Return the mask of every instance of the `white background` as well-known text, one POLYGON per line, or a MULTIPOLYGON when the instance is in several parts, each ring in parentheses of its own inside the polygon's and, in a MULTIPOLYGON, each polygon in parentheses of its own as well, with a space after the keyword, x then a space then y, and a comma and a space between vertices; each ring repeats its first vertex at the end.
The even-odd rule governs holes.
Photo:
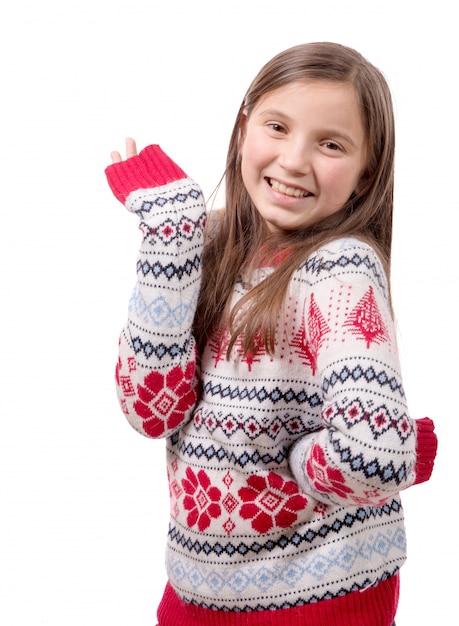
POLYGON ((304 41, 333 40, 355 47, 385 72, 393 91, 398 131, 393 282, 405 384, 413 417, 433 416, 440 439, 439 455, 433 479, 404 493, 410 556, 402 571, 402 591, 397 626, 457 624, 457 521, 453 508, 457 502, 457 309, 456 236, 458 147, 456 86, 458 53, 456 20, 450 0, 418 1, 323 0, 319 2, 288 0, 129 0, 15 0, 0 8, 0 177, 1 183, 0 262, 2 303, 0 307, 0 623, 5 626, 155 626, 155 611, 164 586, 163 556, 167 529, 168 502, 164 464, 164 442, 143 439, 127 425, 116 402, 113 376, 119 332, 126 316, 128 299, 135 280, 135 261, 139 239, 135 220, 110 194, 103 174, 111 149, 123 149, 126 135, 135 136, 140 147, 156 141, 210 194, 222 174, 230 130, 244 91, 261 66, 278 51, 304 41))

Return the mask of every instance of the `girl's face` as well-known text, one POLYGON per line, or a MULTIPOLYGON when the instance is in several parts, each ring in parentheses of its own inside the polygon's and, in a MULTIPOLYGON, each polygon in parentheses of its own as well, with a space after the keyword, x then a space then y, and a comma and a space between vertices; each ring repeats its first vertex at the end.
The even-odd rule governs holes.
POLYGON ((366 138, 359 106, 352 86, 328 81, 311 80, 293 83, 269 93, 260 99, 249 116, 244 118, 241 130, 240 156, 243 182, 255 206, 271 230, 295 230, 309 226, 339 210, 357 188, 366 164, 366 138))

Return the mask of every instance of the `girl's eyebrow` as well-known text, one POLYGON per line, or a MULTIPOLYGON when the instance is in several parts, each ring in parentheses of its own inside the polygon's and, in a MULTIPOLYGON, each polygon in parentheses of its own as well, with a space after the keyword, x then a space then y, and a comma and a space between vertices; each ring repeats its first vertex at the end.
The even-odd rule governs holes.
POLYGON ((282 116, 282 117, 290 119, 288 115, 284 112, 280 110, 274 109, 264 109, 266 110, 262 110, 257 114, 262 115, 266 115, 268 114, 274 116, 282 116))

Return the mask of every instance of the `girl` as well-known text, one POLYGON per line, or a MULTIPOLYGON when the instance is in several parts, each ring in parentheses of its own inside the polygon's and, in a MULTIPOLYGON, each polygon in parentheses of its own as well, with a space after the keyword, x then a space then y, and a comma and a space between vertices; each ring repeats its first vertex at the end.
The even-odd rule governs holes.
POLYGON ((134 140, 127 140, 127 161, 114 151, 106 176, 116 197, 138 216, 143 237, 137 266, 138 282, 131 300, 128 323, 121 335, 116 379, 121 408, 134 428, 146 436, 166 438, 170 504, 167 567, 169 581, 158 611, 159 626, 232 625, 389 626, 394 622, 399 592, 399 570, 405 560, 405 532, 399 491, 430 478, 436 450, 436 438, 430 418, 413 421, 408 412, 397 352, 389 282, 393 207, 394 123, 389 89, 381 73, 354 50, 331 42, 296 46, 277 55, 257 75, 241 104, 230 142, 226 170, 226 202, 224 210, 211 213, 205 232, 206 210, 200 189, 157 145, 149 146, 137 155, 134 140))

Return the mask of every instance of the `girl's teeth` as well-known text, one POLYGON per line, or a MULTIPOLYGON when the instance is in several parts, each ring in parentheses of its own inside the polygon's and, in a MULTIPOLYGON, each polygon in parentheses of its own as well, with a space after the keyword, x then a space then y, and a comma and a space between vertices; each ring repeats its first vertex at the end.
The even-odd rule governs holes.
POLYGON ((271 178, 270 182, 273 189, 285 195, 299 198, 300 197, 305 197, 307 194, 302 190, 297 188, 289 187, 272 179, 271 178))

